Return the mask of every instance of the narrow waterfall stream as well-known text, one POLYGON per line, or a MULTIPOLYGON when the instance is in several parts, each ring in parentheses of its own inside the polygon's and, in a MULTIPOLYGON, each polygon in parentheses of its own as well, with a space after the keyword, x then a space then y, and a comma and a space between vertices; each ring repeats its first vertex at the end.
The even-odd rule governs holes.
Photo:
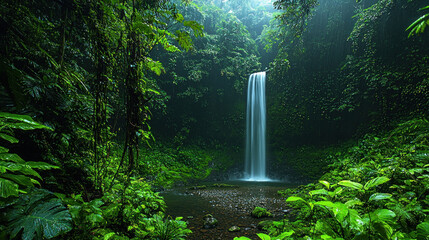
POLYGON ((245 168, 244 180, 251 181, 267 181, 271 180, 266 175, 266 114, 265 91, 265 86, 266 72, 259 72, 251 75, 248 83, 247 106, 246 129, 246 145, 245 168))

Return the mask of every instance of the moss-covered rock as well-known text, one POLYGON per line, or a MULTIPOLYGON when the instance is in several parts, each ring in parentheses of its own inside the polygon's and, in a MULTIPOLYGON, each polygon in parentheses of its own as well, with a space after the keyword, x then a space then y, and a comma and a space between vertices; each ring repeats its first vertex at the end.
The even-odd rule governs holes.
POLYGON ((215 218, 214 218, 212 214, 206 214, 203 219, 203 228, 207 229, 214 228, 218 225, 218 220, 215 218))
POLYGON ((272 213, 271 213, 264 208, 260 207, 254 207, 256 208, 252 211, 251 216, 256 218, 271 217, 272 217, 272 213))
POLYGON ((228 231, 231 232, 237 232, 241 230, 241 228, 237 226, 233 226, 229 228, 228 231))

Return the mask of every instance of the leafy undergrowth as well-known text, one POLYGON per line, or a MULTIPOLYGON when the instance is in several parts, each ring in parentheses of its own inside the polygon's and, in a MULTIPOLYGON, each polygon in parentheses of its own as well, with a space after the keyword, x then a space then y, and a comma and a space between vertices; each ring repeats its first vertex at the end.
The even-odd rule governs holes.
MULTIPOLYGON (((367 136, 361 140, 357 146, 351 148, 347 154, 343 154, 335 157, 335 162, 330 165, 330 171, 321 177, 318 183, 310 184, 293 189, 289 189, 281 192, 294 209, 291 214, 281 221, 275 221, 270 225, 264 228, 269 235, 259 234, 262 239, 391 239, 415 239, 420 240, 429 238, 429 198, 428 194, 429 184, 429 122, 425 119, 414 119, 401 124, 392 131, 381 137, 367 136)), ((238 239, 247 239, 243 237, 238 239)))
POLYGON ((166 206, 163 198, 151 190, 151 186, 142 179, 132 178, 128 186, 125 186, 119 181, 108 191, 100 198, 85 202, 80 194, 68 196, 57 194, 68 207, 73 220, 74 229, 65 236, 66 239, 121 239, 125 240, 132 239, 184 239, 191 231, 187 228, 187 224, 179 218, 173 219, 165 216, 165 212, 166 206))
POLYGON ((229 159, 222 150, 208 150, 194 146, 178 149, 172 147, 162 146, 163 147, 158 146, 151 149, 146 149, 142 154, 142 158, 139 170, 140 174, 147 177, 150 182, 155 186, 169 187, 179 182, 183 183, 201 180, 207 178, 213 169, 218 169, 220 164, 214 164, 225 158, 229 159))

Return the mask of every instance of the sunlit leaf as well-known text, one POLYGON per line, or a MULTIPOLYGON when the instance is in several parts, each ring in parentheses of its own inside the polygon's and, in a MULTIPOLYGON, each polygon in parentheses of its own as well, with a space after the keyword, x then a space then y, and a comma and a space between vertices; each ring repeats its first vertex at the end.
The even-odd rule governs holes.
POLYGON ((375 193, 370 196, 369 201, 376 201, 388 199, 392 197, 392 195, 388 193, 375 193))
POLYGON ((271 237, 269 235, 262 233, 257 233, 257 236, 262 240, 271 240, 271 237))
MULTIPOLYGON (((9 174, 2 174, 1 177, 6 178, 13 181, 14 182, 20 185, 26 186, 29 187, 34 187, 34 183, 32 178, 23 175, 9 174)), ((39 186, 41 184, 37 182, 39 181, 35 181, 38 183, 39 186)))
POLYGON ((319 184, 320 183, 323 185, 328 189, 330 189, 330 183, 324 180, 319 180, 319 184))
POLYGON ((339 185, 347 187, 358 190, 360 190, 364 187, 363 186, 362 184, 347 180, 342 180, 344 181, 341 181, 337 184, 339 185))
POLYGON ((396 215, 393 211, 386 209, 378 209, 371 213, 371 219, 374 221, 390 221, 394 219, 396 215))
POLYGON ((328 191, 324 189, 317 189, 319 190, 314 190, 309 192, 310 195, 328 195, 328 191))
POLYGON ((30 161, 25 163, 32 168, 44 170, 57 169, 59 169, 59 167, 54 165, 49 164, 45 162, 34 162, 30 161))
POLYGON ((388 178, 383 176, 384 177, 377 177, 369 181, 365 184, 364 189, 367 190, 369 189, 377 186, 387 182, 391 179, 388 178))
POLYGON ((16 154, 10 153, 0 153, 0 160, 6 161, 10 161, 18 163, 25 163, 25 161, 20 157, 16 154))
POLYGON ((291 196, 292 197, 288 197, 286 200, 286 202, 293 202, 300 201, 307 202, 305 200, 299 197, 291 196))

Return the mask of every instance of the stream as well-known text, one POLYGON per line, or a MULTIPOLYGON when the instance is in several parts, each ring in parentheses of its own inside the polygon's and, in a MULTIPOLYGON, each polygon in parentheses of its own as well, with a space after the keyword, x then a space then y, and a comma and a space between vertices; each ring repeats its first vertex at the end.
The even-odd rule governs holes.
POLYGON ((296 186, 291 184, 282 182, 257 182, 235 181, 227 181, 229 182, 203 183, 200 184, 208 187, 177 188, 165 191, 162 194, 168 207, 167 214, 173 217, 181 217, 188 222, 188 227, 194 232, 187 239, 209 240, 210 239, 232 239, 238 236, 245 236, 252 239, 259 239, 255 233, 264 231, 257 229, 257 224, 263 220, 281 220, 287 210, 285 203, 285 199, 281 198, 277 191, 296 186), (273 214, 273 218, 265 218, 257 219, 250 216, 251 212, 256 206, 265 208, 273 214), (203 228, 203 219, 206 214, 211 214, 218 220, 218 224, 216 228, 207 229, 203 228), (228 229, 233 226, 237 226, 242 229, 237 232, 229 232, 228 229))

